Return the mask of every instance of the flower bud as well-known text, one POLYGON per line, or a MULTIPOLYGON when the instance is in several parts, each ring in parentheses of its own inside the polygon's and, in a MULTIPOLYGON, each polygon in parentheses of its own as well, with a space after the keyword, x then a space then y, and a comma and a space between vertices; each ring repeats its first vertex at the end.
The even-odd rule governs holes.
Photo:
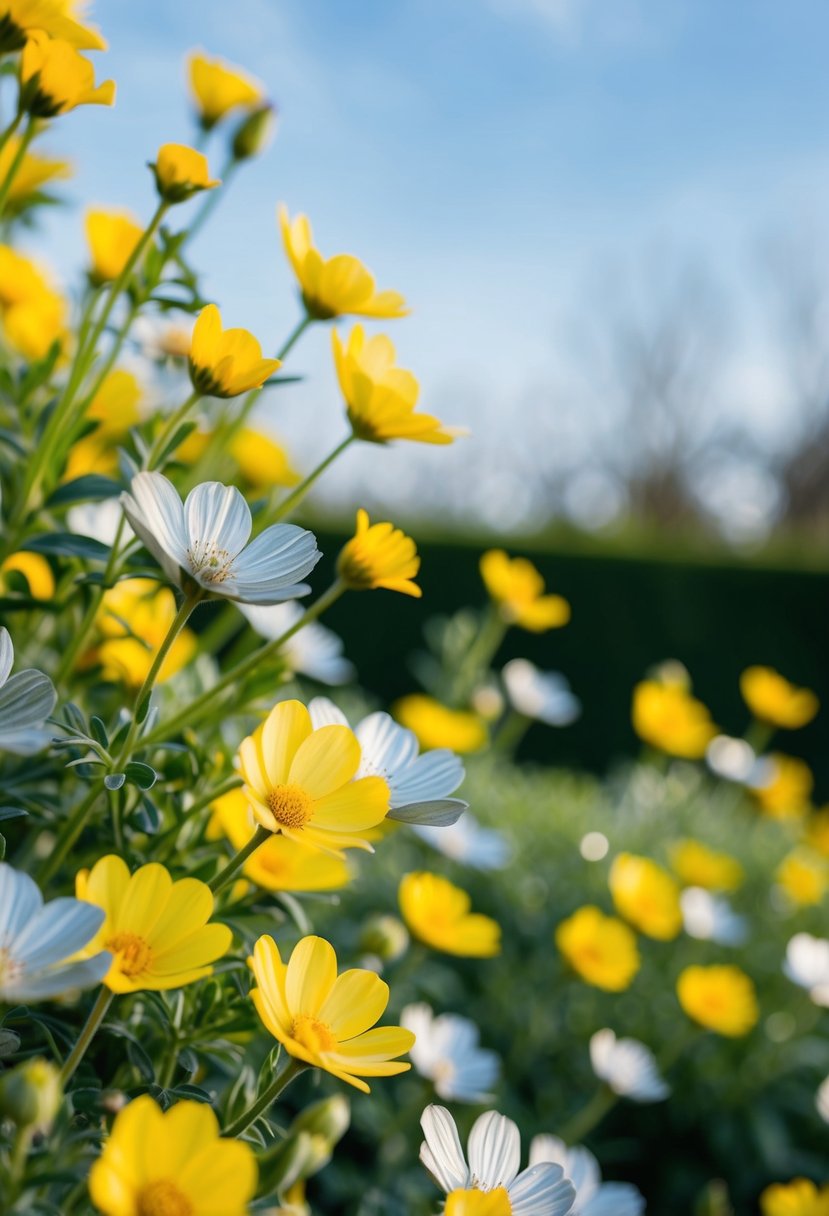
POLYGON ((291 1133, 304 1131, 316 1136, 323 1137, 333 1148, 347 1131, 350 1124, 350 1104, 344 1095, 335 1095, 312 1104, 299 1114, 291 1126, 291 1133))
POLYGON ((370 918, 364 925, 360 939, 360 950, 377 956, 385 963, 394 962, 404 954, 409 945, 409 935, 403 923, 395 917, 388 915, 381 915, 370 918))
POLYGON ((10 1119, 19 1127, 35 1132, 44 1132, 48 1131, 59 1108, 62 1096, 62 1088, 59 1071, 52 1063, 40 1058, 33 1058, 22 1063, 0 1079, 0 1115, 10 1119))
POLYGON ((231 146, 233 158, 237 161, 243 161, 257 156, 264 152, 274 136, 276 121, 276 111, 272 105, 266 104, 250 113, 238 126, 233 137, 231 146))
POLYGON ((155 162, 150 162, 149 166, 154 174, 159 195, 162 199, 171 204, 181 203, 200 191, 215 188, 222 183, 218 180, 210 178, 207 159, 203 154, 185 145, 173 144, 165 144, 160 148, 155 162))

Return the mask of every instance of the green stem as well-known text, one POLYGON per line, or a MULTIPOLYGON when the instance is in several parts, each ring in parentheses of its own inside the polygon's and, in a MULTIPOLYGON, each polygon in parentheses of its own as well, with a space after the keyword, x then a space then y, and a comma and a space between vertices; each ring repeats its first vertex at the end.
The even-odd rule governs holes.
POLYGON ((54 683, 59 687, 72 669, 76 658, 85 643, 97 617, 103 597, 111 583, 120 550, 121 541, 126 524, 126 518, 122 512, 106 565, 103 573, 100 587, 93 588, 90 603, 78 629, 73 635, 63 655, 55 676, 54 683))
POLYGON ((198 724, 206 711, 216 708, 217 695, 229 687, 236 685, 258 670, 271 658, 277 654, 282 646, 304 626, 315 620, 341 596, 347 588, 337 579, 305 612, 301 618, 278 638, 259 648, 244 660, 232 668, 211 687, 177 715, 147 734, 142 742, 148 747, 172 737, 185 726, 198 724))
POLYGON ((81 800, 67 818, 55 841, 49 854, 44 860, 38 875, 39 885, 43 886, 57 871, 84 828, 98 798, 104 789, 103 782, 96 782, 85 798, 81 800))
POLYGON ((106 986, 102 986, 85 1024, 70 1054, 67 1058, 61 1070, 61 1080, 64 1086, 68 1083, 76 1070, 108 1011, 114 995, 106 986))
POLYGON ((488 669, 500 646, 507 630, 507 624, 494 606, 490 606, 479 631, 464 657, 453 681, 450 700, 454 703, 461 703, 466 701, 480 674, 488 669))
POLYGON ((20 139, 18 147, 12 162, 0 187, 0 216, 2 216, 14 180, 22 164, 32 139, 36 131, 36 121, 35 117, 30 117, 27 125, 20 139))
POLYGON ((618 1096, 606 1086, 602 1086, 594 1095, 592 1099, 571 1117, 558 1132, 561 1139, 568 1145, 574 1145, 580 1143, 603 1119, 615 1105, 618 1100, 618 1096))
POLYGON ((184 422, 195 404, 204 396, 198 389, 194 389, 182 405, 169 416, 148 454, 145 466, 150 471, 159 460, 165 448, 174 435, 179 426, 184 422))
POLYGON ((492 743, 493 750, 505 754, 514 754, 531 724, 532 719, 514 710, 510 710, 504 718, 492 743))
POLYGON ((319 478, 336 459, 343 452, 355 441, 355 436, 351 433, 333 449, 320 463, 269 515, 263 526, 285 519, 302 501, 319 478))
POLYGON ((8 141, 14 134, 18 128, 25 114, 24 110, 18 110, 15 116, 0 136, 0 152, 3 149, 8 141))
POLYGON ((292 1057, 282 1071, 260 1097, 244 1112, 223 1130, 222 1135, 228 1138, 235 1138, 245 1132, 273 1103, 296 1077, 309 1066, 304 1062, 292 1057))
POLYGON ((208 191, 197 213, 187 229, 179 246, 179 251, 197 235, 210 217, 218 204, 220 198, 224 197, 230 180, 239 162, 231 155, 220 172, 219 176, 223 188, 208 191))
POLYGON ((296 325, 275 355, 278 360, 284 361, 294 346, 309 327, 315 319, 306 312, 296 325))
POLYGON ((230 861, 207 885, 215 895, 230 883, 249 857, 259 849, 263 843, 273 835, 270 831, 259 824, 249 842, 237 852, 230 861))

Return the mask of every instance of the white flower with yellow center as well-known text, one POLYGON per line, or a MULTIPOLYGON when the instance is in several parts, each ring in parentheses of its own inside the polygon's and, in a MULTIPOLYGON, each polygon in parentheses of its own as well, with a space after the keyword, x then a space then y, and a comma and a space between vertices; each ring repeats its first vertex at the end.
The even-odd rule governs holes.
POLYGON ((419 1159, 447 1196, 445 1215, 483 1213, 487 1216, 564 1216, 572 1210, 576 1191, 559 1164, 534 1164, 520 1173, 520 1136, 516 1124, 493 1110, 481 1115, 472 1127, 468 1143, 468 1164, 461 1147, 456 1125, 449 1111, 439 1105, 429 1105, 423 1113, 421 1123, 425 1137, 419 1159))
POLYGON ((272 524, 248 544, 253 524, 250 509, 238 488, 210 481, 196 486, 183 502, 171 482, 159 472, 139 472, 131 481, 130 492, 120 496, 124 511, 137 536, 162 567, 166 575, 180 588, 194 582, 207 594, 249 603, 273 604, 306 594, 311 588, 300 582, 314 567, 321 556, 312 533, 291 524, 272 524))
POLYGON ((415 833, 430 846, 453 860, 482 871, 501 870, 508 862, 511 855, 511 847, 506 837, 497 830, 481 826, 470 812, 466 812, 457 822, 447 827, 414 826, 415 833))
MULTIPOLYGON (((343 641, 331 630, 316 622, 310 622, 292 635, 280 650, 289 669, 324 684, 339 685, 348 682, 355 674, 353 664, 343 656, 343 641)), ((294 602, 271 605, 243 605, 240 609, 256 633, 268 640, 277 640, 296 624, 304 613, 302 607, 294 602)))
POLYGON ((46 747, 53 734, 43 726, 53 709, 56 701, 56 692, 50 679, 43 673, 32 668, 10 675, 14 660, 14 647, 6 627, 0 627, 0 749, 21 755, 29 755, 46 747))
POLYGON ((101 982, 113 960, 106 950, 82 961, 69 961, 91 941, 103 921, 103 911, 73 898, 62 897, 45 904, 39 888, 29 876, 0 862, 0 1001, 10 1004, 49 999, 71 990, 89 987, 101 982))
POLYGON ((528 718, 537 720, 551 726, 562 727, 570 724, 577 719, 581 711, 580 701, 572 692, 566 678, 559 673, 542 671, 527 659, 517 658, 507 663, 501 673, 510 703, 516 712, 528 718))
POLYGON ((501 1064, 495 1052, 480 1048, 478 1026, 469 1019, 450 1013, 435 1015, 427 1003, 417 1003, 405 1007, 401 1015, 401 1025, 415 1033, 415 1043, 409 1054, 418 1073, 433 1082, 436 1094, 445 1100, 475 1103, 483 1103, 491 1098, 491 1091, 497 1082, 501 1064))
MULTIPOLYGON (((442 747, 420 755, 418 742, 414 733, 398 724, 385 712, 375 712, 364 718, 353 730, 362 750, 358 777, 379 776, 387 782, 390 792, 390 810, 387 818, 413 824, 422 824, 443 827, 454 824, 469 805, 461 799, 449 797, 463 781, 464 769, 461 760, 448 749, 442 747)), ((315 728, 327 725, 349 726, 343 712, 327 698, 319 697, 311 700, 308 708, 315 728)))
POLYGON ((685 931, 691 936, 700 940, 713 941, 724 946, 736 946, 744 943, 748 934, 748 927, 745 918, 735 913, 727 899, 701 887, 688 887, 680 894, 680 903, 685 931))
POLYGON ((589 1046, 591 1065, 596 1076, 616 1094, 640 1103, 648 1103, 660 1101, 667 1097, 671 1090, 660 1074, 655 1056, 645 1044, 633 1038, 618 1038, 612 1029, 605 1028, 596 1032, 591 1038, 589 1046))
POLYGON ((799 932, 792 937, 787 946, 784 972, 792 982, 807 990, 813 1002, 818 1006, 829 1007, 829 940, 817 937, 805 932, 799 932))
POLYGON ((530 1147, 530 1161, 534 1164, 549 1162, 559 1164, 575 1188, 575 1203, 572 1209, 572 1216, 638 1216, 645 1211, 645 1200, 636 1187, 625 1183, 603 1183, 597 1159, 586 1148, 579 1146, 568 1147, 560 1138, 549 1135, 540 1135, 533 1138, 530 1147))

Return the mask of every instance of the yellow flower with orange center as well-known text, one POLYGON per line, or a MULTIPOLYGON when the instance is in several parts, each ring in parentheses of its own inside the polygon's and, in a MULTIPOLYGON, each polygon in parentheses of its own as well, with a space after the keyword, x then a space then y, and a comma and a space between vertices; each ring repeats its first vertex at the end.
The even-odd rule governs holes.
POLYGON ((819 1188, 810 1180, 803 1178, 797 1178, 787 1183, 772 1184, 764 1190, 760 1198, 760 1207, 762 1216, 829 1216, 829 1184, 819 1188))
POLYGON ((404 298, 395 291, 376 292, 374 278, 359 259, 351 255, 341 254, 325 259, 314 245, 311 226, 306 216, 300 214, 291 220, 284 205, 279 208, 279 221, 285 250, 298 282, 306 310, 311 317, 318 320, 326 320, 341 315, 358 315, 379 318, 393 318, 405 316, 408 311, 404 298))
POLYGON ((193 51, 188 59, 188 75, 190 90, 197 109, 200 124, 204 130, 210 130, 229 113, 236 108, 252 109, 262 102, 264 94, 263 86, 242 69, 217 58, 212 58, 200 51, 193 51))
POLYGON ((176 989, 211 974, 213 963, 229 951, 233 933, 227 925, 209 922, 214 909, 214 897, 207 884, 189 876, 174 882, 165 866, 153 862, 141 867, 131 875, 126 863, 118 856, 108 855, 96 862, 92 869, 79 872, 76 878, 76 897, 104 909, 105 918, 95 937, 85 946, 85 956, 108 950, 114 955, 112 965, 103 982, 113 993, 176 989))
POLYGON ((654 680, 644 680, 635 686, 633 695, 632 720, 635 731, 645 743, 670 755, 688 759, 701 759, 717 731, 705 705, 693 696, 684 682, 679 680, 654 680))
POLYGON ((568 603, 562 596, 545 593, 544 578, 529 560, 519 557, 511 558, 502 550, 489 550, 480 558, 480 572, 487 591, 506 623, 519 626, 531 632, 542 632, 567 625, 572 612, 568 603))
MULTIPOLYGON (((127 683, 130 687, 139 688, 148 674, 152 662, 176 615, 176 604, 173 592, 153 579, 136 578, 122 580, 104 594, 96 620, 97 625, 104 639, 97 648, 97 657, 106 678, 127 683)), ((157 676, 157 682, 162 683, 171 678, 192 660, 198 648, 195 634, 187 628, 181 630, 169 649, 157 676)))
POLYGON ((447 748, 457 753, 467 754, 478 751, 485 746, 488 736, 486 725, 479 715, 470 711, 453 709, 424 694, 411 694, 398 700, 393 707, 393 713, 399 722, 415 734, 423 750, 447 748))
POLYGON ((804 760, 779 753, 772 753, 763 759, 769 771, 763 782, 752 787, 754 797, 762 811, 772 818, 783 820, 802 818, 809 812, 814 781, 811 770, 804 760))
POLYGON ((779 865, 776 872, 776 880, 791 901, 798 906, 818 905, 822 902, 829 888, 829 864, 824 857, 806 848, 798 848, 787 855, 779 865))
POLYGON ((684 839, 675 843, 670 849, 671 863, 674 871, 683 885, 700 887, 714 891, 734 891, 743 883, 745 875, 743 868, 739 862, 729 854, 717 851, 696 839, 684 839))
POLYGON ((71 43, 58 38, 51 38, 41 30, 32 30, 24 47, 20 62, 21 102, 24 109, 36 118, 51 118, 81 106, 93 104, 111 106, 115 99, 115 83, 110 80, 96 86, 93 65, 71 43))
POLYGON ((610 870, 609 887, 617 911, 644 934, 659 940, 671 940, 679 934, 683 924, 677 883, 669 873, 651 859, 623 852, 615 858, 610 870))
POLYGON ((221 180, 211 178, 207 159, 203 154, 186 145, 168 143, 160 147, 155 162, 150 163, 160 197, 170 204, 182 203, 199 192, 221 186, 221 180))
POLYGON ((260 727, 239 746, 239 767, 245 794, 257 823, 271 831, 338 856, 344 848, 373 849, 359 834, 381 822, 388 812, 390 795, 387 783, 378 775, 354 779, 361 761, 360 744, 347 726, 331 725, 314 730, 308 710, 296 699, 278 703, 260 727))
POLYGON ((342 549, 337 559, 337 573, 342 582, 351 590, 364 590, 384 588, 419 598, 423 592, 413 580, 419 571, 420 563, 414 540, 388 522, 371 525, 366 510, 358 509, 355 534, 342 549))
MULTIPOLYGON (((343 860, 280 833, 271 835, 245 862, 241 873, 264 891, 327 891, 342 888, 350 879, 349 869, 343 860)), ((255 834, 256 826, 247 798, 240 788, 224 794, 212 803, 212 817, 207 836, 214 838, 225 835, 236 851, 241 850, 255 834)))
POLYGON ((689 1017, 705 1028, 727 1037, 740 1037, 748 1033, 759 1021, 759 1010, 754 986, 751 980, 739 967, 728 965, 687 966, 677 980, 677 995, 682 1008, 689 1017))
POLYGON ((121 273, 144 233, 144 227, 131 212, 123 209, 104 209, 96 208, 87 210, 85 217, 85 233, 91 256, 90 276, 95 284, 116 279, 121 273))
POLYGON ((776 728, 795 729, 805 726, 815 717, 819 708, 819 701, 816 695, 808 689, 796 687, 771 667, 753 666, 745 670, 740 677, 740 687, 743 698, 755 718, 776 728))
POLYGON ((628 988, 640 967, 640 958, 634 933, 625 923, 615 917, 606 915, 595 905, 585 905, 559 924, 555 932, 556 945, 567 962, 578 975, 588 983, 605 991, 618 992, 628 988))
POLYGON ((144 1094, 134 1099, 117 1114, 110 1135, 105 1139, 100 1156, 93 1164, 89 1176, 89 1194, 96 1209, 105 1216, 216 1216, 244 1216, 256 1189, 258 1172, 255 1154, 247 1142, 222 1137, 215 1113, 208 1103, 180 1099, 164 1113, 151 1096, 144 1094))
POLYGON ((496 921, 487 916, 471 912, 471 899, 467 893, 441 876, 430 872, 416 872, 404 875, 399 888, 399 904, 403 918, 412 934, 427 945, 437 950, 462 957, 491 957, 501 952, 501 930, 496 921))
POLYGON ((374 1026, 385 1010, 389 997, 388 985, 370 970, 351 969, 338 976, 336 955, 330 943, 314 935, 303 938, 294 949, 286 966, 271 936, 261 936, 256 943, 250 964, 257 984, 250 994, 263 1024, 293 1058, 326 1071, 363 1092, 370 1092, 364 1077, 393 1076, 408 1070, 412 1066, 395 1058, 410 1050, 415 1040, 412 1032, 397 1026, 380 1027, 374 1026))
POLYGON ((222 329, 221 317, 217 307, 211 303, 201 311, 194 327, 189 356, 190 377, 194 388, 204 395, 225 398, 234 397, 260 387, 281 365, 280 360, 263 358, 260 344, 250 332, 242 328, 222 329))

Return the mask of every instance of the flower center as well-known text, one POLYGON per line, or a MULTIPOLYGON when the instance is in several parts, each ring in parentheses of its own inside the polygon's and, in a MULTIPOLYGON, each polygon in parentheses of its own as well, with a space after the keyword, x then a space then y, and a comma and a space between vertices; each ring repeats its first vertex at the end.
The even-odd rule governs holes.
POLYGON ((0 988, 7 984, 11 984, 18 979, 22 971, 22 966, 16 962, 10 952, 7 948, 0 948, 0 988))
POLYGON ((118 957, 118 965, 121 972, 126 976, 131 977, 141 973, 147 969, 151 956, 151 951, 144 939, 137 935, 129 932, 122 932, 117 934, 105 943, 105 947, 118 957))
POLYGON ((302 828, 312 817, 313 801, 302 787, 292 784, 272 786, 267 795, 267 804, 277 823, 281 826, 291 829, 302 828))
POLYGON ((460 1189, 452 1191, 447 1197, 444 1216, 512 1216, 512 1208, 508 1193, 504 1187, 500 1186, 488 1191, 479 1189, 460 1189))
POLYGON ((150 1182, 143 1187, 137 1197, 136 1216, 192 1216, 193 1210, 191 1202, 179 1189, 175 1183, 163 1179, 150 1182))
POLYGON ((219 546, 215 541, 205 540, 198 540, 193 542, 187 550, 192 572, 199 575, 202 581, 213 583, 221 583, 225 581, 230 573, 233 558, 228 550, 219 546))
POLYGON ((299 1014, 293 1018, 291 1029, 291 1037, 309 1051, 313 1053, 327 1052, 337 1050, 338 1042, 328 1025, 306 1014, 299 1014))

